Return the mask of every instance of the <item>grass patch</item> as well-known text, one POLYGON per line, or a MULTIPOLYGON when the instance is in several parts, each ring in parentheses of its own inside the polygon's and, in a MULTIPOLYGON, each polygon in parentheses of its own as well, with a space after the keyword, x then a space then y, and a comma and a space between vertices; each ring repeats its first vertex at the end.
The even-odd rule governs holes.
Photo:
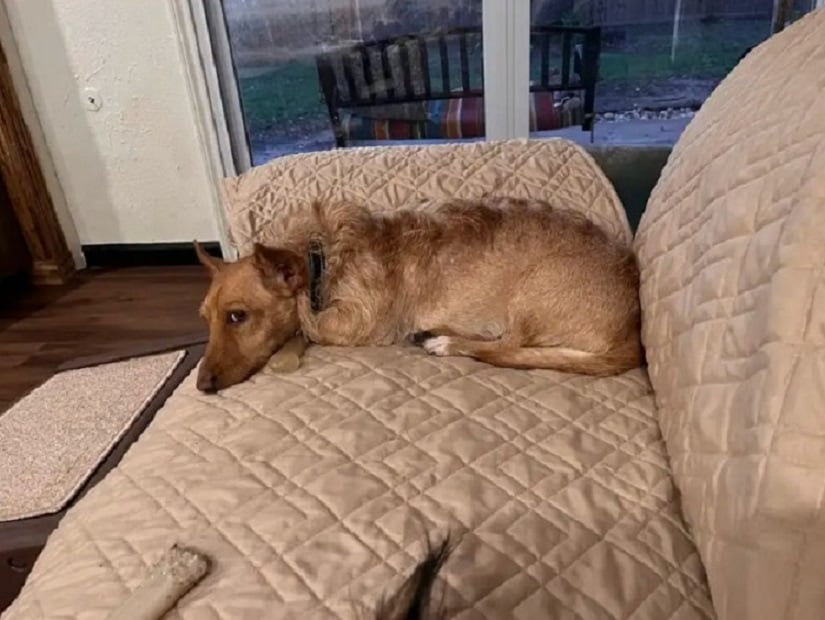
POLYGON ((764 40, 769 35, 769 24, 760 21, 722 22, 706 24, 697 21, 683 24, 680 30, 679 42, 672 60, 672 26, 642 27, 628 30, 626 42, 621 48, 604 47, 600 57, 600 81, 635 81, 654 78, 681 78, 686 77, 716 79, 724 77, 735 65, 742 53, 748 48, 764 40))
POLYGON ((260 131, 283 128, 287 130, 293 125, 326 118, 327 114, 326 107, 321 94, 314 59, 303 61, 290 61, 273 67, 265 73, 239 78, 240 88, 244 115, 250 134, 260 131))

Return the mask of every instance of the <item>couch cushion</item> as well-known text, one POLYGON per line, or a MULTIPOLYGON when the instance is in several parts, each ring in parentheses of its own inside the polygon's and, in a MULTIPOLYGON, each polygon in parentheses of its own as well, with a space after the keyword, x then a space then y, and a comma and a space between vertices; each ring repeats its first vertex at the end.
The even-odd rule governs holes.
POLYGON ((213 560, 213 571, 167 617, 192 619, 269 618, 368 618, 380 595, 395 587, 423 555, 425 539, 452 531, 458 546, 443 570, 450 618, 468 620, 557 618, 679 620, 711 618, 713 614, 697 552, 682 523, 647 379, 642 369, 607 379, 493 368, 467 359, 434 359, 413 348, 344 349, 312 347, 298 372, 283 376, 266 371, 213 397, 197 393, 192 375, 180 386, 118 466, 69 512, 50 539, 21 594, 3 620, 50 618, 102 619, 139 584, 165 549, 176 542, 205 551, 213 560))
POLYGON ((233 241, 241 254, 248 253, 254 240, 274 242, 293 221, 307 212, 309 203, 317 198, 357 201, 379 212, 400 208, 426 207, 426 202, 455 198, 477 198, 490 193, 543 200, 583 212, 619 238, 629 241, 632 236, 624 210, 613 188, 593 159, 578 145, 563 139, 525 141, 520 140, 419 146, 367 147, 294 155, 278 159, 224 182, 225 203, 233 241))
POLYGON ((643 215, 636 241, 641 265, 644 340, 662 427, 687 520, 693 530, 707 570, 715 605, 721 619, 815 620, 825 617, 825 298, 825 12, 820 9, 752 51, 710 97, 677 144, 643 215))

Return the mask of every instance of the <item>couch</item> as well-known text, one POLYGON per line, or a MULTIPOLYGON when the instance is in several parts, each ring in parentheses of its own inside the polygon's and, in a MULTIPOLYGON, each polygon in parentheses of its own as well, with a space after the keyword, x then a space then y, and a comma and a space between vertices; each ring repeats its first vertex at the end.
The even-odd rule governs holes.
MULTIPOLYGON (((347 349, 311 347, 296 373, 264 372, 214 397, 197 393, 192 375, 177 388, 124 460, 66 514, 46 546, 17 600, 2 619, 103 618, 145 577, 152 563, 175 541, 201 549, 213 559, 212 571, 169 615, 176 618, 366 618, 384 593, 398 585, 425 553, 428 538, 452 532, 457 548, 442 570, 444 599, 450 618, 818 620, 825 616, 825 110, 816 104, 825 96, 825 11, 817 11, 753 50, 717 89, 679 140, 653 191, 634 239, 642 274, 643 339, 649 365, 616 377, 595 379, 552 372, 497 369, 466 359, 434 359, 411 347, 347 349)), ((376 209, 428 205, 432 199, 496 192, 548 199, 581 211, 619 238, 631 241, 631 229, 615 190, 591 156, 570 142, 553 140, 346 150, 284 158, 227 181, 224 190, 234 241, 243 253, 256 240, 273 240, 311 197, 355 198, 376 209)))

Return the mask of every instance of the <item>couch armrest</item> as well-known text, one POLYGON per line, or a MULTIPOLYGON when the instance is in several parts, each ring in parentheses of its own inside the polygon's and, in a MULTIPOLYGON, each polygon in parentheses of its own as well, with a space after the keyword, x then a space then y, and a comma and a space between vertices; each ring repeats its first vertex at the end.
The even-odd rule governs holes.
POLYGON ((638 229, 635 244, 640 262, 643 335, 650 378, 655 391, 661 426, 686 520, 692 531, 704 563, 719 620, 819 620, 825 613, 825 313, 825 94, 824 11, 815 11, 751 51, 717 88, 681 136, 652 194, 638 229))

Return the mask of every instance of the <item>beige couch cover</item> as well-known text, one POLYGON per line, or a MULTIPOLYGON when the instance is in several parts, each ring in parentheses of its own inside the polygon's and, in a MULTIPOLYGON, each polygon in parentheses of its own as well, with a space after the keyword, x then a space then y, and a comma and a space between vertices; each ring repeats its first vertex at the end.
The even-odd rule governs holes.
POLYGON ((660 419, 686 515, 702 554, 719 617, 728 620, 819 620, 825 617, 825 11, 819 10, 754 50, 714 92, 678 143, 648 205, 636 239, 643 279, 644 338, 660 419))
MULTIPOLYGON (((181 385, 118 467, 73 508, 50 539, 21 594, 3 620, 50 618, 104 618, 146 576, 150 566, 175 541, 201 549, 214 558, 213 572, 182 600, 170 617, 193 619, 267 618, 288 619, 368 618, 379 597, 398 584, 424 554, 425 539, 453 531, 459 544, 443 571, 449 617, 466 620, 555 619, 619 620, 707 619, 714 616, 697 551, 682 522, 647 377, 642 369, 608 379, 492 368, 468 359, 433 358, 412 347, 348 349, 312 347, 300 371, 284 376, 267 371, 214 397, 197 393, 192 376, 181 385)), ((243 250, 323 193, 347 194, 387 209, 425 199, 498 191, 547 198, 587 212, 623 239, 630 229, 614 193, 587 154, 565 141, 533 143, 493 143, 453 147, 373 149, 300 156, 279 160, 228 183, 233 235, 243 250)))

